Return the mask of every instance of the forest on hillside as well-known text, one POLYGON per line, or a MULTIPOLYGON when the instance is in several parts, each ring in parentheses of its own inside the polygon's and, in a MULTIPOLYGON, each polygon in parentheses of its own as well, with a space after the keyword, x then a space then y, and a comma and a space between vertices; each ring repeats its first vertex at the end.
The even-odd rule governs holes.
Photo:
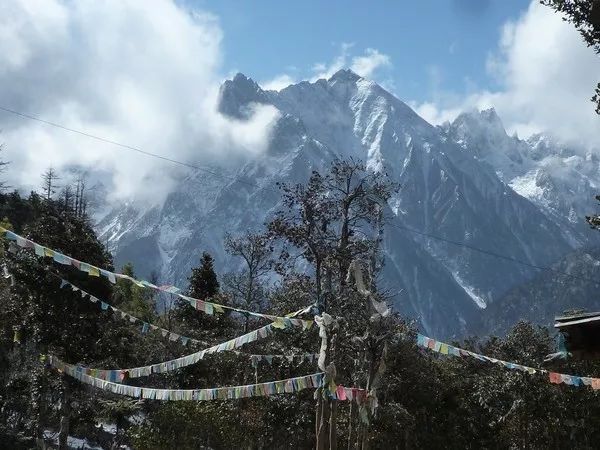
POLYGON ((237 236, 224 234, 230 257, 240 259, 238 273, 215 273, 212 257, 201 248, 185 294, 147 287, 165 285, 169 280, 151 280, 145 285, 135 284, 135 265, 114 268, 111 257, 94 232, 82 188, 55 189, 52 178, 42 191, 25 197, 17 192, 0 194, 3 239, 0 256, 3 273, 0 283, 0 440, 6 448, 67 448, 78 438, 102 448, 169 449, 216 448, 310 448, 316 445, 320 448, 594 448, 600 436, 600 404, 592 387, 550 383, 547 372, 532 373, 469 356, 469 350, 495 359, 566 374, 600 376, 600 364, 594 362, 544 361, 545 356, 556 351, 556 342, 549 330, 526 322, 515 323, 505 336, 479 336, 452 345, 424 348, 415 323, 390 308, 390 294, 377 289, 379 275, 385 262, 380 248, 387 222, 382 204, 397 187, 383 174, 372 174, 358 161, 335 161, 326 173, 314 173, 304 184, 280 186, 284 206, 264 229, 237 236), (263 339, 209 354, 195 364, 142 377, 119 380, 125 385, 163 389, 201 389, 255 384, 324 372, 322 384, 313 390, 294 385, 289 393, 265 392, 244 398, 177 401, 126 397, 89 385, 48 363, 49 357, 96 370, 143 366, 171 360, 280 322, 283 318, 318 322, 312 327, 280 326, 263 339), (60 260, 64 255, 109 272, 128 276, 111 280, 60 260), (351 400, 341 386, 360 389, 351 400), (28 248, 31 241, 53 252, 28 248), (193 308, 199 300, 216 308, 193 308))

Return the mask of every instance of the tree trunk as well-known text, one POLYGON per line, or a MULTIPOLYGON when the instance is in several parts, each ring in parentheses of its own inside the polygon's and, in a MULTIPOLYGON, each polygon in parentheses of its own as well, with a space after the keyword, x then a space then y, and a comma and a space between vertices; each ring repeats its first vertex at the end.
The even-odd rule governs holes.
POLYGON ((319 422, 317 436, 317 450, 324 450, 329 449, 328 430, 328 424, 330 415, 329 400, 325 399, 322 399, 321 404, 321 417, 319 418, 319 422))
POLYGON ((65 375, 63 375, 62 382, 62 388, 63 386, 60 411, 61 417, 60 421, 59 442, 59 450, 68 450, 67 442, 70 429, 71 400, 71 395, 69 381, 67 380, 65 375))
POLYGON ((339 280, 340 286, 344 286, 346 283, 346 275, 351 262, 349 257, 350 256, 346 254, 349 243, 349 204, 345 204, 343 208, 342 218, 342 222, 339 245, 339 252, 340 258, 338 262, 339 270, 339 280))
POLYGON ((329 440, 330 446, 329 448, 333 450, 337 449, 337 421, 338 401, 332 398, 331 403, 331 410, 329 422, 329 440))
POLYGON ((323 309, 324 312, 325 308, 325 305, 323 301, 322 294, 322 288, 321 283, 322 285, 321 276, 321 261, 318 256, 315 259, 315 279, 317 299, 323 309))
POLYGON ((33 430, 36 441, 39 448, 45 448, 45 445, 43 437, 43 429, 42 422, 43 424, 42 409, 42 401, 40 389, 41 377, 41 371, 44 370, 37 365, 34 370, 32 383, 33 387, 30 398, 34 419, 33 430))
POLYGON ((319 449, 320 441, 319 439, 320 423, 322 413, 323 403, 322 392, 322 388, 317 388, 316 393, 317 397, 317 401, 315 419, 315 436, 316 444, 315 448, 319 449))
MULTIPOLYGON (((366 391, 368 392, 370 391, 376 374, 378 369, 378 364, 375 363, 377 357, 376 352, 372 349, 370 349, 369 366, 369 374, 367 382, 366 391)), ((368 450, 369 444, 370 425, 362 424, 361 427, 362 434, 361 439, 361 450, 368 450)))
POLYGON ((348 437, 347 450, 351 450, 352 448, 353 423, 353 415, 354 407, 353 409, 354 400, 350 401, 349 415, 348 424, 348 437))

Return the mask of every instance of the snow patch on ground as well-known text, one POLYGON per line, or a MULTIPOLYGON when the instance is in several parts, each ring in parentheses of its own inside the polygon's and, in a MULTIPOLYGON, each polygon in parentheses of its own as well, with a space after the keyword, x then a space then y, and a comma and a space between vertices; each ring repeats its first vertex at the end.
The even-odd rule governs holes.
MULTIPOLYGON (((67 445, 69 448, 81 450, 103 450, 103 448, 98 446, 92 445, 88 443, 87 439, 84 439, 71 436, 68 436, 67 441, 67 445)), ((45 430, 43 434, 45 440, 50 440, 56 445, 58 445, 58 433, 50 430, 45 430)))

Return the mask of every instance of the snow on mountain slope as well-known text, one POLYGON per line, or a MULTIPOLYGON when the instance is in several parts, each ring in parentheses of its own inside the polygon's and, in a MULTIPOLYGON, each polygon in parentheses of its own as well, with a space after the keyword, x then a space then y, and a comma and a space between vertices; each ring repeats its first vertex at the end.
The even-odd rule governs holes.
POLYGON ((510 186, 514 191, 533 202, 554 222, 558 224, 565 239, 574 247, 591 243, 595 245, 599 243, 598 237, 590 233, 582 218, 589 213, 593 205, 593 199, 600 187, 600 161, 596 151, 572 144, 568 145, 541 134, 536 134, 524 141, 507 135, 500 119, 494 109, 479 112, 463 113, 452 124, 448 123, 441 127, 444 134, 479 159, 489 164, 496 172, 500 179, 510 186))
MULTIPOLYGON (((344 69, 327 80, 294 84, 280 91, 264 91, 254 81, 240 74, 222 84, 220 112, 244 120, 253 103, 271 104, 281 112, 266 153, 244 163, 221 179, 199 172, 183 180, 162 206, 138 213, 134 206, 115 210, 101 221, 98 229, 112 237, 117 265, 131 259, 143 276, 156 270, 164 281, 182 284, 204 249, 214 254, 220 272, 233 269, 237 263, 225 254, 222 243, 224 232, 240 233, 248 229, 260 229, 279 204, 275 182, 305 182, 312 171, 324 169, 335 157, 363 159, 372 170, 384 170, 402 184, 401 190, 389 203, 392 218, 385 235, 386 262, 383 279, 388 288, 403 292, 393 300, 399 312, 419 319, 426 332, 445 337, 460 335, 475 327, 481 318, 481 309, 516 285, 533 276, 532 269, 405 230, 413 229, 448 240, 462 242, 541 266, 552 263, 580 242, 574 226, 562 231, 564 206, 545 185, 539 193, 537 178, 523 178, 537 167, 532 144, 506 135, 499 119, 491 112, 462 117, 443 127, 432 127, 405 104, 376 84, 344 69), (552 199, 559 202, 554 215, 535 196, 540 195, 548 205, 552 199)), ((593 159, 565 163, 569 170, 587 174, 592 189, 593 159)), ((552 169, 552 182, 558 192, 566 186, 559 183, 558 170, 552 169)))

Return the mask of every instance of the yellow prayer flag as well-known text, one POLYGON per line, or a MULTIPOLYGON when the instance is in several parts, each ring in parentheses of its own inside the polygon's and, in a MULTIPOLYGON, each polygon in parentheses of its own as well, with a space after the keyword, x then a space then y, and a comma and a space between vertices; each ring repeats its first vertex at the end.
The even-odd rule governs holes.
POLYGON ((275 318, 275 319, 271 325, 275 328, 282 329, 287 328, 283 319, 278 317, 279 318, 275 318))

